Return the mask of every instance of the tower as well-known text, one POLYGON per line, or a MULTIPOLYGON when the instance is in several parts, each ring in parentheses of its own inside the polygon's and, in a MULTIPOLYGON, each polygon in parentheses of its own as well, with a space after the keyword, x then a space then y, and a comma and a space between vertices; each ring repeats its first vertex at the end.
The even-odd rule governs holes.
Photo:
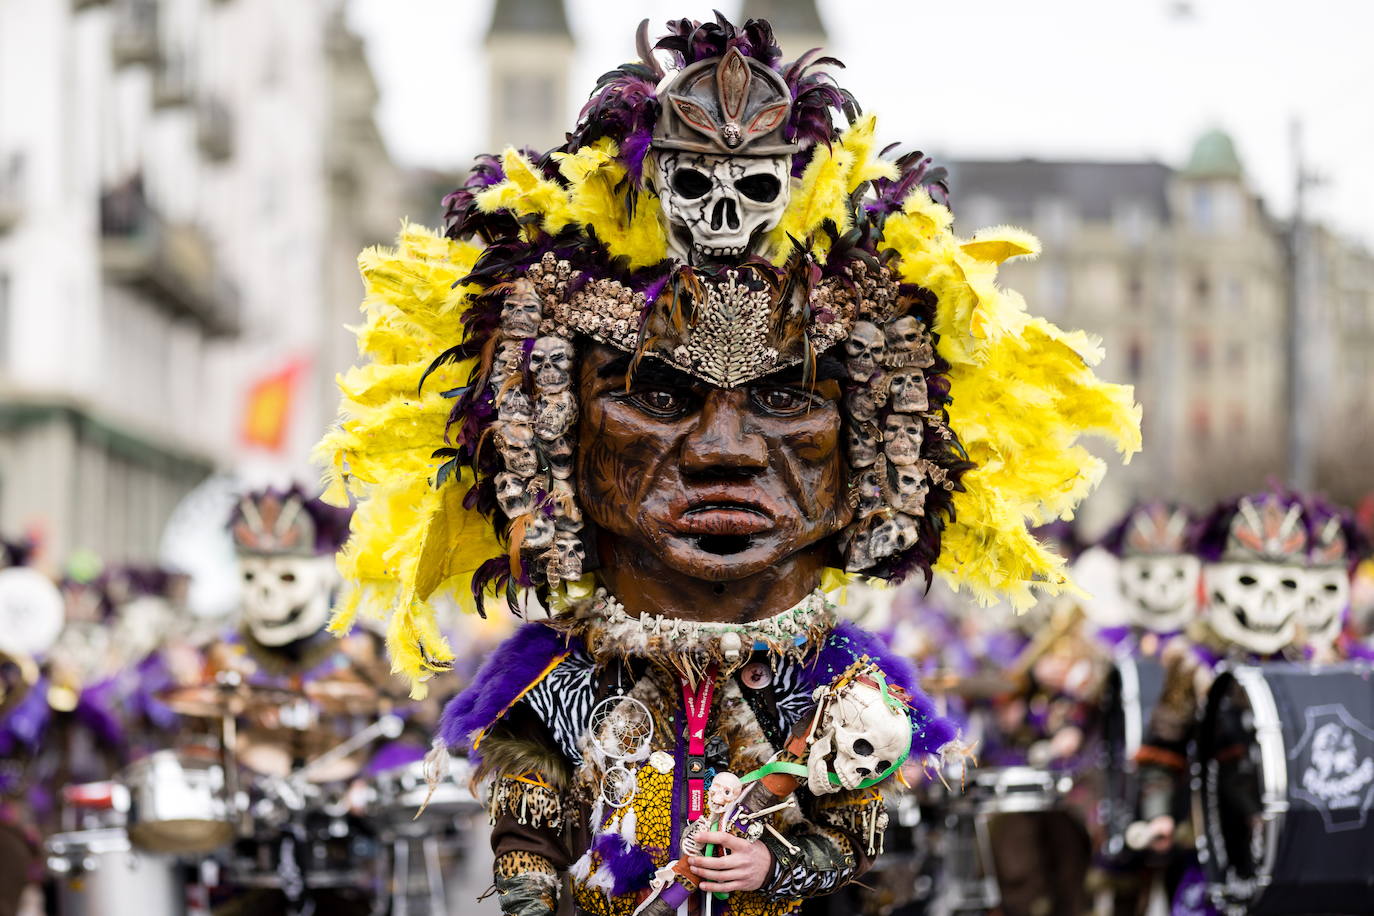
POLYGON ((782 49, 784 62, 794 60, 812 48, 827 46, 828 38, 815 0, 745 0, 740 20, 745 21, 751 18, 767 19, 772 26, 779 45, 782 49))
POLYGON ((573 44, 563 0, 496 0, 486 42, 491 99, 487 148, 496 152, 512 144, 532 146, 542 151, 559 145, 572 121, 567 106, 573 44))

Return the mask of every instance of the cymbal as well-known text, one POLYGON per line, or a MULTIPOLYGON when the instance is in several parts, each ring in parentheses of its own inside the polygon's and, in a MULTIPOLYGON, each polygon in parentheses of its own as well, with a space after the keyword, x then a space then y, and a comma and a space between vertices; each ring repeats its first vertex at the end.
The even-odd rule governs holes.
POLYGON ((1017 682, 998 674, 978 674, 963 676, 950 671, 937 671, 921 679, 921 688, 929 693, 942 694, 950 694, 968 699, 989 699, 1006 694, 1018 692, 1022 688, 1017 682))
POLYGON ((283 705, 301 699, 300 694, 280 688, 243 685, 228 687, 210 684, 171 688, 158 694, 158 698, 176 713, 186 716, 204 718, 220 718, 226 716, 239 716, 252 711, 283 705))
POLYGON ((381 695, 372 685, 349 677, 325 677, 308 682, 304 686, 305 696, 320 707, 322 712, 330 714, 361 715, 375 712, 381 705, 381 695))
MULTIPOLYGON (((315 758, 338 745, 343 739, 331 730, 322 728, 310 731, 286 729, 252 728, 240 735, 236 747, 236 756, 239 762, 250 771, 266 776, 284 779, 305 762, 315 758)), ((308 780, 313 783, 327 783, 351 778, 361 771, 367 760, 368 749, 364 748, 349 756, 311 770, 308 780)))

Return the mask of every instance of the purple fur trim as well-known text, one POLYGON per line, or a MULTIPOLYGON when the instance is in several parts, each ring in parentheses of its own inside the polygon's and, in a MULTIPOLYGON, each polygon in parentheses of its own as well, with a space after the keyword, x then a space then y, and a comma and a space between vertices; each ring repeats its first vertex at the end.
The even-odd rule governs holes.
POLYGON ((450 748, 464 748, 469 746, 474 734, 493 725, 506 710, 534 681, 557 656, 567 651, 571 644, 562 633, 542 623, 527 623, 492 652, 470 685, 448 702, 441 716, 437 734, 450 748))
POLYGON ((614 879, 611 891, 612 897, 647 888, 656 868, 652 857, 642 847, 630 843, 617 833, 609 832, 598 835, 593 842, 590 850, 600 857, 604 866, 614 879))
POLYGON ((826 640, 815 660, 803 673, 810 689, 832 682, 859 657, 867 655, 882 669, 890 685, 900 687, 909 694, 913 726, 912 755, 938 755, 941 749, 956 737, 958 730, 956 722, 937 715, 933 701, 919 688, 919 674, 911 661, 893 652, 890 646, 877 636, 862 629, 852 622, 842 620, 826 640))

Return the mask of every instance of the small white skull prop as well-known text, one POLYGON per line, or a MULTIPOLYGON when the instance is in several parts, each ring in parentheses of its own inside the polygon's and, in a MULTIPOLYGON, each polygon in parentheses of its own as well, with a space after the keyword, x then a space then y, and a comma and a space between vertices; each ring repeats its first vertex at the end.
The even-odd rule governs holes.
POLYGON ((873 535, 873 526, 864 525, 856 528, 852 527, 846 529, 845 535, 847 542, 842 544, 845 556, 845 569, 849 572, 859 572, 870 567, 875 563, 870 549, 873 535))
POLYGON ((1305 596, 1302 584, 1304 570, 1299 567, 1261 562, 1226 561, 1204 565, 1202 574, 1206 591, 1206 613, 1209 624, 1219 636, 1245 650, 1261 655, 1273 655, 1293 642, 1298 618, 1304 606, 1305 596))
POLYGON ((886 345, 885 364, 893 367, 910 366, 926 368, 934 364, 932 348, 920 322, 912 316, 903 316, 887 324, 885 328, 885 339, 886 345))
POLYGON ((564 436, 572 427, 576 419, 576 400, 571 391, 563 390, 548 394, 541 392, 537 402, 537 412, 534 424, 534 432, 539 439, 549 442, 564 436))
POLYGON ((521 424, 513 424, 501 426, 497 433, 497 445, 507 470, 524 478, 533 478, 539 471, 539 460, 534 448, 534 432, 530 426, 521 424))
POLYGON ((582 578, 585 555, 585 549, 580 538, 572 531, 558 531, 554 537, 547 577, 552 585, 557 581, 572 581, 582 578))
POLYGON ((535 418, 535 412, 534 405, 528 395, 518 388, 508 389, 502 396, 498 408, 498 418, 502 423, 511 424, 527 425, 533 423, 535 418))
POLYGON ((846 408, 852 421, 860 423, 869 423, 875 421, 881 401, 874 389, 865 384, 848 393, 845 397, 846 408))
POLYGON ((883 429, 884 451, 889 461, 897 465, 913 465, 919 460, 924 434, 921 418, 910 415, 893 413, 886 418, 883 429))
POLYGON ((501 511, 510 519, 529 513, 533 506, 533 496, 528 492, 526 479, 512 472, 506 471, 497 474, 494 481, 496 489, 496 499, 501 511))
POLYGON ((518 338, 527 338, 537 336, 542 315, 542 304, 539 296, 530 281, 522 279, 515 282, 503 305, 501 320, 501 328, 507 337, 518 338))
POLYGON ((562 437, 547 444, 543 451, 548 462, 551 475, 556 480, 566 481, 571 477, 573 464, 572 459, 573 451, 571 443, 566 437, 562 437))
POLYGON ((885 519, 874 529, 869 548, 872 557, 877 560, 903 553, 917 542, 918 531, 915 520, 911 516, 898 512, 885 519))
POLYGON ((669 255, 687 265, 709 259, 746 258, 762 236, 778 224, 790 198, 790 155, 760 156, 733 156, 663 150, 653 153, 662 216, 666 223, 669 255))
POLYGON ((720 817, 739 797, 743 790, 743 785, 740 778, 729 772, 722 772, 715 775, 712 781, 708 796, 710 811, 713 817, 720 817))
POLYGON ((853 326, 848 337, 844 343, 846 368, 852 380, 866 383, 878 373, 885 349, 884 336, 878 326, 868 321, 857 321, 853 326))
POLYGON ((311 557, 249 554, 240 556, 239 561, 243 581, 242 602, 242 617, 252 637, 263 646, 280 647, 310 637, 324 628, 328 621, 332 590, 335 583, 335 568, 332 556, 311 557))
POLYGON ((819 795, 854 789, 866 780, 883 775, 910 749, 912 730, 910 718, 904 709, 888 702, 879 689, 863 681, 854 681, 828 703, 823 713, 823 719, 808 754, 808 786, 813 794, 819 795), (833 785, 829 777, 832 772, 839 779, 839 785, 833 785))
POLYGON ((553 520, 541 512, 534 512, 529 518, 521 543, 522 549, 533 550, 542 550, 549 547, 553 544, 556 530, 553 520))
POLYGON ((1157 555, 1127 556, 1120 563, 1119 571, 1121 591, 1133 624, 1156 633, 1169 633, 1182 630, 1195 613, 1198 578, 1201 567, 1197 557, 1180 554, 1157 555))
POLYGON ((570 342, 560 337, 546 336, 537 339, 530 354, 529 367, 534 376, 535 384, 541 394, 560 392, 567 390, 571 383, 571 371, 573 356, 573 349, 570 342))
POLYGON ((1301 620, 1308 644, 1317 649, 1329 649, 1335 646, 1344 625, 1344 620, 1350 601, 1350 578, 1343 567, 1329 566, 1306 570, 1302 582, 1305 600, 1301 620))
POLYGON ((856 500, 855 507, 857 517, 861 519, 867 517, 880 509, 883 504, 883 490, 877 470, 870 468, 859 474, 854 482, 852 491, 856 500))
POLYGON ((924 515, 924 508, 929 486, 928 478, 919 465, 893 465, 883 481, 883 494, 887 503, 902 512, 914 516, 924 515))
POLYGON ((913 367, 901 368, 892 374, 890 385, 891 401, 893 410, 905 413, 915 413, 927 410, 929 406, 927 387, 923 370, 913 367))
POLYGON ((1311 760, 1323 781, 1332 782, 1355 775, 1360 766, 1360 758, 1353 734, 1348 728, 1337 722, 1328 722, 1317 729, 1313 736, 1311 760))
POLYGON ((879 455, 876 432, 869 424, 849 423, 846 427, 847 452, 849 463, 852 468, 866 468, 874 465, 879 455))
POLYGON ((500 344, 493 362, 492 378, 499 384, 505 380, 521 372, 525 357, 523 342, 514 340, 507 340, 500 344))

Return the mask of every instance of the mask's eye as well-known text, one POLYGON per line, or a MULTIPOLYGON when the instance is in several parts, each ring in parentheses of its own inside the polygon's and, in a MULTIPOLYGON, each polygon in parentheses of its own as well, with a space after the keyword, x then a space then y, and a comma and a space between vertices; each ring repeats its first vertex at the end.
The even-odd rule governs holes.
POLYGON ((282 572, 279 577, 281 582, 286 583, 294 583, 297 577, 294 572, 282 572))
POLYGON ((255 575, 253 571, 249 570, 245 570, 243 573, 243 578, 245 582, 252 582, 255 575))
POLYGON ((1329 583, 1324 586, 1326 592, 1333 595, 1337 593, 1340 589, 1338 585, 1334 583, 1329 583))
POLYGON ((1245 574, 1240 576, 1238 579, 1239 583, 1244 586, 1249 587, 1256 585, 1258 580, 1252 575, 1245 574))
POLYGON ((712 180, 702 172, 689 168, 680 168, 674 172, 672 179, 673 190, 678 195, 686 199, 696 199, 702 197, 712 189, 712 180))
POLYGON ((747 176, 735 182, 736 189, 746 197, 754 201, 764 203, 771 202, 777 198, 781 189, 780 180, 771 174, 762 173, 747 176))
POLYGON ((792 388, 778 387, 757 389, 752 392, 752 398, 757 405, 769 413, 780 414, 790 414, 799 413, 816 403, 808 393, 792 388))
POLYGON ((688 399, 684 393, 668 389, 643 389, 631 393, 629 400, 643 411, 662 418, 673 418, 681 415, 687 409, 688 399))
POLYGON ((1294 579, 1290 578, 1286 578, 1281 581, 1281 585, 1288 590, 1296 590, 1298 587, 1298 582, 1294 579))

